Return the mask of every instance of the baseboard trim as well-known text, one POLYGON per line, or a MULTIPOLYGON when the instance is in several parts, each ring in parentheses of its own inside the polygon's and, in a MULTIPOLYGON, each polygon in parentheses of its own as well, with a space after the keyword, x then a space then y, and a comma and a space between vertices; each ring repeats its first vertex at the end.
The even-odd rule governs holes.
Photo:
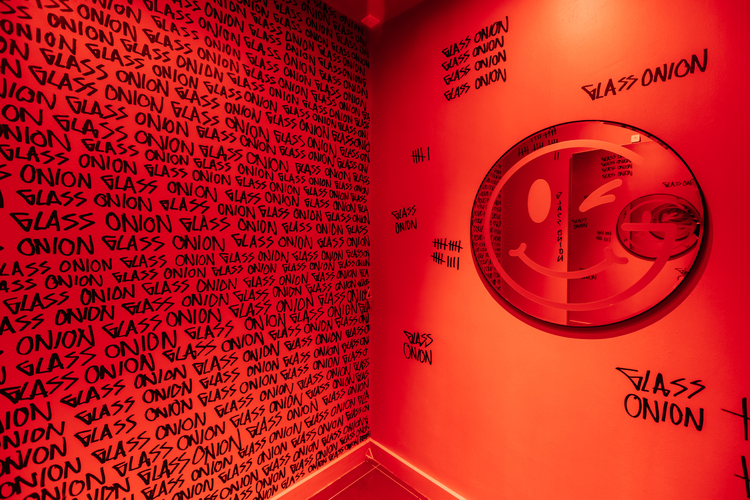
POLYGON ((374 440, 370 439, 370 449, 372 452, 372 458, 423 495, 427 496, 431 500, 466 500, 465 498, 420 469, 388 448, 374 440))
POLYGON ((369 448, 369 438, 346 452, 331 462, 316 470, 288 488, 271 498, 271 500, 306 500, 329 485, 349 471, 361 463, 365 461, 367 451, 369 448))
POLYGON ((369 438, 333 461, 322 467, 272 498, 272 500, 306 500, 332 483, 349 471, 367 459, 377 462, 422 494, 433 500, 466 500, 465 498, 435 479, 377 441, 369 438))

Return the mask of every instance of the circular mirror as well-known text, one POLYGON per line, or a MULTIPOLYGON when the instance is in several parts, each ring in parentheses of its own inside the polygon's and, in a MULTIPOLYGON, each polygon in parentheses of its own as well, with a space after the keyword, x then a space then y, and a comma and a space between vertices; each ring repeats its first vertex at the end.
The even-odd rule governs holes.
POLYGON ((537 319, 561 325, 582 327, 607 325, 631 318, 650 309, 664 300, 679 286, 696 262, 705 235, 705 203, 699 187, 689 168, 671 148, 646 132, 627 125, 603 121, 583 121, 552 126, 528 137, 506 152, 492 167, 479 188, 472 211, 471 242, 475 262, 487 287, 498 299, 537 319))

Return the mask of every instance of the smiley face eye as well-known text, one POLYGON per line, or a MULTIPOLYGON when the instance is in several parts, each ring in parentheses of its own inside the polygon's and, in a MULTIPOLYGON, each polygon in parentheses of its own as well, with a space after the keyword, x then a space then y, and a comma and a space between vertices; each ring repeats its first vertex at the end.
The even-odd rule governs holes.
POLYGON ((620 178, 615 180, 608 182, 596 189, 589 195, 584 200, 579 207, 579 211, 583 213, 595 207, 608 203, 614 202, 616 198, 615 195, 609 194, 604 194, 621 186, 623 182, 620 178))
POLYGON ((540 178, 533 182, 529 190, 527 204, 529 216, 534 223, 541 223, 546 219, 549 213, 551 205, 551 190, 549 185, 546 180, 540 178))

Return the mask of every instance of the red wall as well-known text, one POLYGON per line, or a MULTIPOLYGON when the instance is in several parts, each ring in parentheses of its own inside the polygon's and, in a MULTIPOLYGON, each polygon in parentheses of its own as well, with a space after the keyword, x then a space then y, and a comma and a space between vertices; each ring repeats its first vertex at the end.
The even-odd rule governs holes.
POLYGON ((369 436, 369 62, 364 31, 317 0, 20 2, 11 0, 0 5, 0 229, 0 386, 0 498, 250 499, 271 497, 369 436))
POLYGON ((602 498, 724 499, 750 498, 745 460, 750 456, 742 401, 750 395, 747 334, 748 268, 744 259, 750 240, 742 219, 749 177, 744 152, 745 124, 750 106, 747 91, 750 36, 744 25, 750 11, 746 2, 625 2, 439 0, 424 3, 384 26, 373 39, 373 190, 373 309, 372 438, 468 499, 602 498), (669 144, 687 163, 702 189, 708 206, 706 256, 683 293, 654 313, 601 330, 571 330, 532 321, 501 306, 485 288, 470 254, 470 212, 481 181, 496 161, 516 143, 538 131, 565 122, 597 119, 625 123, 649 132, 669 144), (699 422, 687 425, 627 413, 625 401, 629 396, 686 412, 689 407, 699 422), (706 70, 657 82, 642 78, 651 70, 707 53, 706 70), (484 42, 480 33, 500 20, 504 28, 493 37, 503 41, 483 56, 473 51, 484 42), (632 75, 637 84, 606 94, 609 79, 620 89, 620 79, 632 75), (449 55, 454 45, 469 56, 452 67, 449 55), (489 68, 476 69, 477 60, 496 54, 489 68), (461 243, 461 250, 435 246, 445 240, 461 243), (675 381, 697 389, 680 393, 675 381), (488 86, 480 78, 497 69, 488 86), (599 95, 588 93, 602 83, 599 95))

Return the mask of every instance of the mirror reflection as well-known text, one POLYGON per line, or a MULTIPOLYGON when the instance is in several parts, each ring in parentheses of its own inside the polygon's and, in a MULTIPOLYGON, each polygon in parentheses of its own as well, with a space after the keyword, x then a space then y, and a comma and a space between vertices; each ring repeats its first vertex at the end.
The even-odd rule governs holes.
POLYGON ((620 124, 601 121, 587 121, 558 125, 533 134, 506 152, 490 169, 478 191, 472 213, 472 248, 476 263, 488 288, 500 299, 534 318, 566 326, 599 326, 625 320, 648 310, 667 298, 679 285, 695 263, 705 233, 704 201, 697 183, 688 167, 673 150, 644 131, 620 124))

